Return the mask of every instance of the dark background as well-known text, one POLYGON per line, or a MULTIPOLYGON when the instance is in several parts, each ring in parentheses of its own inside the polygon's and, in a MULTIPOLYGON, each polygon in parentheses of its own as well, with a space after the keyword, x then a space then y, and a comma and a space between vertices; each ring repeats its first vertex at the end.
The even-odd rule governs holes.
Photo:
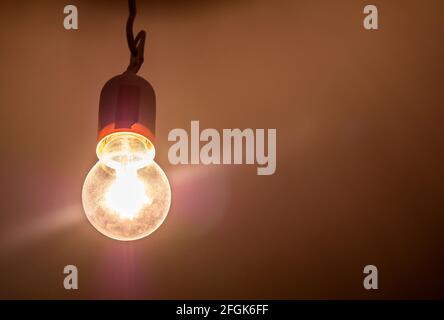
POLYGON ((118 1, 2 1, 0 13, 0 88, 1 106, 0 145, 0 298, 137 298, 144 299, 185 298, 278 299, 321 298, 444 298, 443 167, 443 20, 444 1, 419 1, 297 0, 259 1, 139 1, 135 30, 146 29, 148 34, 145 63, 140 72, 155 88, 158 102, 157 131, 157 160, 169 177, 172 188, 172 208, 163 226, 148 238, 127 244, 102 237, 88 222, 81 206, 81 190, 84 178, 96 160, 95 151, 99 92, 106 81, 126 68, 129 58, 124 31, 127 15, 127 2, 118 1), (256 166, 171 166, 167 159, 169 131, 174 128, 189 128, 191 120, 200 120, 201 128, 277 128, 277 172, 272 176, 256 176, 256 166), (379 7, 380 31, 365 31, 362 26, 364 5, 372 3, 379 7), (369 263, 379 267, 379 291, 364 291, 362 269, 369 263), (63 266, 74 263, 79 269, 79 291, 66 291, 63 287, 63 266), (79 31, 66 31, 63 27, 63 7, 71 3, 79 8, 79 31))

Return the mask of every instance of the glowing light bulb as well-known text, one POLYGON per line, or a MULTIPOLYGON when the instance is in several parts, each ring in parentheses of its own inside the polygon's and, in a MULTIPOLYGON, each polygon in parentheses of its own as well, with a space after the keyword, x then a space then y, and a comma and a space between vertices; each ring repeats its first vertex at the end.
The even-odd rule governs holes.
POLYGON ((130 14, 126 26, 127 41, 131 52, 130 64, 125 72, 108 80, 101 91, 98 118, 98 143, 96 151, 99 160, 90 171, 85 180, 82 191, 82 202, 87 218, 96 229, 108 237, 120 240, 135 240, 148 236, 162 224, 169 210, 171 199, 170 185, 164 172, 154 161, 155 151, 154 147, 156 114, 156 99, 154 90, 150 83, 137 74, 144 60, 145 31, 141 31, 134 38, 133 25, 136 14, 135 1, 129 1, 130 14))
POLYGON ((122 132, 109 135, 102 139, 97 146, 97 153, 99 160, 87 175, 82 192, 83 205, 87 218, 95 228, 106 236, 119 240, 136 240, 147 236, 157 229, 163 222, 169 210, 171 199, 171 191, 167 177, 160 167, 153 161, 155 152, 153 146, 149 140, 143 136, 135 133, 122 132))

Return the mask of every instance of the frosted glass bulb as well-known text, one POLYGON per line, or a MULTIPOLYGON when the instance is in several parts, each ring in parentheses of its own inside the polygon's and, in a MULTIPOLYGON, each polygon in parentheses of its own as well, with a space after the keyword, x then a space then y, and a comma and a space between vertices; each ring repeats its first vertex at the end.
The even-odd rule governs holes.
POLYGON ((154 148, 144 141, 144 137, 134 134, 123 134, 119 133, 104 142, 100 142, 97 149, 99 160, 87 175, 82 192, 83 205, 87 218, 96 229, 108 237, 119 240, 136 240, 147 236, 157 229, 163 222, 169 210, 171 199, 171 192, 168 180, 164 172, 153 160, 154 148))

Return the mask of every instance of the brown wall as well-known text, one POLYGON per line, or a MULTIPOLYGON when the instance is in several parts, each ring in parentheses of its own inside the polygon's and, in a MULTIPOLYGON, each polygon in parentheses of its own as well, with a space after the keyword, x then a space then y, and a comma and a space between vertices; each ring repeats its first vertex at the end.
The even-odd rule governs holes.
POLYGON ((152 82, 158 99, 157 136, 157 159, 170 179, 173 194, 171 211, 164 225, 150 237, 133 243, 120 243, 101 236, 88 222, 81 207, 81 187, 86 174, 95 162, 95 141, 99 92, 106 80, 124 70, 129 59, 124 32, 127 14, 126 1, 73 1, 79 8, 79 31, 65 31, 62 26, 64 1, 2 1, 0 13, 0 90, 1 104, 0 147, 0 298, 444 298, 443 161, 443 17, 443 0, 370 1, 380 9, 380 30, 372 32, 362 28, 364 0, 200 1, 140 1, 135 28, 149 31, 145 59, 140 75, 152 82), (169 130, 189 127, 191 120, 200 120, 201 128, 278 128, 277 170, 274 176, 257 176, 255 166, 171 166, 167 160, 169 130), (380 290, 369 292, 362 288, 362 268, 367 264, 378 265, 380 290), (63 289, 63 266, 74 263, 79 269, 79 290, 71 293, 63 289))

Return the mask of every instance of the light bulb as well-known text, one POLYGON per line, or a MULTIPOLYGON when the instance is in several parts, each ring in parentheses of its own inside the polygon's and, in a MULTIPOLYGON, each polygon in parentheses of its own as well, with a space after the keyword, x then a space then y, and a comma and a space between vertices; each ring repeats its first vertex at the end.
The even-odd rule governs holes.
POLYGON ((88 219, 97 230, 108 237, 119 240, 126 241, 139 239, 147 236, 156 230, 163 222, 169 210, 171 199, 171 191, 167 177, 160 167, 154 162, 155 152, 154 142, 155 138, 156 101, 154 89, 146 80, 136 75, 137 71, 130 67, 127 71, 110 79, 103 87, 100 96, 98 119, 98 132, 96 153, 99 160, 86 176, 82 191, 82 201, 85 213, 88 219))
POLYGON ((99 160, 87 175, 82 191, 82 201, 87 218, 96 229, 108 237, 119 240, 136 240, 147 236, 156 230, 163 222, 169 210, 171 199, 171 192, 168 180, 164 172, 154 161, 154 147, 149 140, 140 134, 129 132, 119 132, 108 135, 99 142, 97 148, 97 153, 99 160))

